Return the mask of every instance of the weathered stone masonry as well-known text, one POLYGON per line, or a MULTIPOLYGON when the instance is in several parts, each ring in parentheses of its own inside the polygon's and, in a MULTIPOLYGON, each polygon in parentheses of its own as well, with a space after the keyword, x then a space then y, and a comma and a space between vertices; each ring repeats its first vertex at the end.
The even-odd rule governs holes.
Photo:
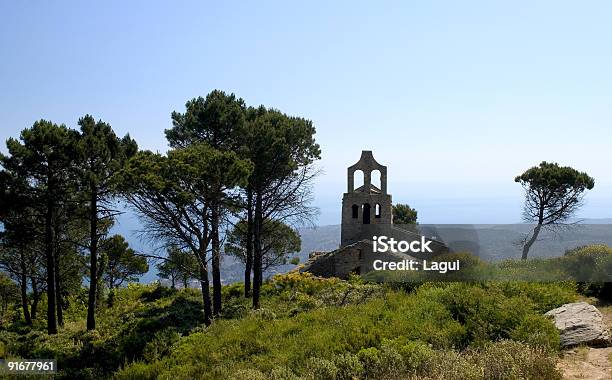
MULTIPOLYGON (((372 270, 374 260, 397 261, 424 258, 400 253, 374 253, 371 239, 374 235, 383 233, 401 240, 411 241, 421 239, 420 234, 393 226, 392 205, 391 195, 387 193, 387 167, 380 164, 374 159, 371 151, 362 151, 360 160, 348 168, 347 175, 347 192, 343 195, 342 208, 341 243, 339 249, 329 252, 312 252, 309 261, 300 269, 323 277, 334 277, 347 278, 351 273, 364 274, 372 270), (363 185, 355 188, 355 174, 356 170, 362 170, 364 181, 363 185), (377 170, 380 172, 380 186, 372 185, 372 173, 377 170)), ((447 252, 447 247, 442 243, 435 241, 432 245, 436 252, 447 252)))

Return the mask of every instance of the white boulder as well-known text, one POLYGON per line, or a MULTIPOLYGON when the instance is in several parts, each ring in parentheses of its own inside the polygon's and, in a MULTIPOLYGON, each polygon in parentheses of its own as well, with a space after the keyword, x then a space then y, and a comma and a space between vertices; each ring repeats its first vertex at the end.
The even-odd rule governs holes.
POLYGON ((580 345, 582 344, 592 346, 608 346, 611 342, 611 337, 610 332, 605 324, 601 312, 595 307, 585 302, 578 302, 576 303, 565 304, 558 308, 548 311, 545 315, 553 317, 556 328, 560 331, 561 345, 565 347, 580 345))

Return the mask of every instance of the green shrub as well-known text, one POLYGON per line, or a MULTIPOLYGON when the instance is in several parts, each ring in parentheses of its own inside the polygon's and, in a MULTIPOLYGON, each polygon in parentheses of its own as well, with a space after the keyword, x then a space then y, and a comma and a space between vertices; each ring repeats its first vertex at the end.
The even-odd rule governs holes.
POLYGON ((384 341, 380 349, 373 347, 362 349, 357 353, 357 357, 362 364, 363 372, 366 378, 371 378, 376 379, 385 376, 393 378, 400 376, 406 372, 402 356, 398 351, 393 343, 388 341, 384 341))
POLYGON ((270 373, 269 380, 300 380, 300 377, 299 377, 292 371, 289 368, 285 367, 275 367, 270 373))
POLYGON ((394 344, 391 344, 388 340, 384 340, 381 346, 380 363, 380 368, 378 368, 379 377, 384 375, 392 377, 400 376, 402 374, 406 372, 406 367, 402 356, 394 344))
POLYGON ((261 320, 268 321, 273 320, 277 318, 277 316, 272 310, 265 308, 259 308, 261 309, 253 310, 251 311, 250 315, 256 318, 261 320))
POLYGON ((364 368, 362 364, 357 355, 355 355, 348 353, 340 354, 334 357, 334 364, 338 370, 337 375, 337 380, 351 380, 357 378, 361 378, 364 373, 364 368))
MULTIPOLYGON (((410 295, 400 295, 396 293, 387 297, 387 304, 398 303, 394 311, 387 315, 388 320, 386 328, 383 321, 376 324, 379 329, 387 330, 382 338, 393 338, 402 336, 410 340, 420 340, 432 344, 434 348, 447 348, 461 345, 467 338, 467 330, 461 323, 454 318, 450 310, 436 297, 447 292, 446 288, 433 288, 410 295)), ((380 344, 380 340, 376 340, 377 344, 380 344)), ((375 307, 375 303, 370 307, 375 307)))
POLYGON ((222 317, 226 319, 237 319, 245 317, 247 315, 250 308, 248 304, 250 300, 242 297, 234 297, 232 298, 228 298, 223 305, 222 313, 222 317))
POLYGON ((514 340, 529 344, 530 346, 539 347, 551 350, 558 350, 560 346, 560 337, 559 332, 550 319, 542 315, 527 315, 521 322, 521 323, 510 332, 510 337, 514 340))
POLYGON ((223 287, 222 290, 222 295, 225 300, 228 300, 234 298, 238 298, 243 297, 244 293, 244 283, 233 283, 235 284, 230 284, 223 287))
POLYGON ((152 302, 160 299, 169 297, 177 293, 178 291, 177 289, 169 288, 164 287, 158 284, 148 285, 141 286, 140 284, 130 283, 127 289, 137 292, 140 292, 140 298, 147 302, 152 302))
POLYGON ((564 304, 574 302, 577 298, 575 282, 546 282, 504 281, 495 284, 503 293, 507 297, 512 297, 525 296, 531 301, 535 312, 541 314, 558 307, 564 304))
POLYGON ((154 334, 153 339, 146 344, 143 350, 142 356, 145 361, 150 362, 156 360, 169 353, 172 346, 175 343, 180 339, 181 335, 172 327, 161 330, 154 334))
POLYGON ((298 257, 294 257, 290 259, 289 263, 293 265, 298 265, 300 262, 300 258, 298 257))
POLYGON ((236 371, 234 374, 229 377, 230 380, 266 380, 270 379, 263 373, 262 372, 255 369, 243 369, 236 371))
POLYGON ((307 377, 316 380, 336 380, 338 373, 338 369, 332 361, 326 359, 313 357, 308 360, 306 365, 307 377))
POLYGON ((360 285, 365 283, 364 279, 362 276, 355 273, 349 273, 347 280, 348 283, 351 284, 360 285))
POLYGON ((541 348, 534 348, 528 345, 518 342, 504 340, 502 341, 488 344, 482 349, 468 353, 469 356, 473 362, 478 364, 483 370, 483 379, 487 380, 508 379, 516 379, 561 380, 561 375, 556 366, 556 357, 550 354, 548 350, 541 348))
POLYGON ((401 357, 406 371, 412 373, 420 372, 427 361, 431 359, 434 354, 434 350, 427 344, 421 341, 408 341, 399 338, 387 343, 389 345, 393 345, 401 357))
POLYGON ((454 380, 483 380, 483 369, 475 363, 468 357, 453 350, 446 350, 444 351, 437 351, 426 363, 422 375, 435 379, 454 380))
POLYGON ((18 334, 14 332, 4 331, 0 330, 0 359, 4 359, 10 354, 16 354, 16 347, 18 338, 18 334))
POLYGON ((297 308, 302 311, 307 311, 315 308, 320 305, 320 304, 316 298, 310 295, 301 292, 297 292, 295 297, 292 303, 296 304, 297 308))
POLYGON ((380 367, 381 359, 380 350, 375 347, 365 348, 360 350, 357 354, 358 359, 360 360, 364 368, 367 370, 380 367))
POLYGON ((426 284, 417 290, 416 295, 440 303, 451 313, 453 319, 457 320, 464 328, 466 333, 463 339, 457 347, 478 346, 490 341, 513 338, 512 332, 522 340, 531 343, 544 345, 552 348, 557 346, 557 335, 556 331, 550 322, 538 316, 564 303, 573 302, 576 298, 575 287, 573 283, 538 283, 516 282, 487 282, 478 284, 462 283, 448 283, 441 286, 434 284, 426 284), (541 328, 540 334, 536 334, 536 328, 541 328))
POLYGON ((591 245, 580 247, 567 251, 562 259, 565 268, 578 282, 578 289, 583 295, 598 297, 608 301, 612 300, 612 247, 601 245, 591 245))
MULTIPOLYGON (((143 380, 151 380, 156 379, 158 375, 158 371, 155 365, 137 361, 130 364, 130 365, 116 373, 114 378, 119 380, 123 379, 128 380, 136 379, 143 380)), ((175 379, 178 377, 172 377, 175 379)))
POLYGON ((493 284, 478 286, 462 283, 458 283, 451 286, 447 286, 443 291, 434 293, 431 290, 427 292, 433 295, 438 302, 444 304, 454 318, 464 326, 467 333, 461 346, 472 344, 480 345, 490 340, 496 340, 508 337, 508 332, 514 328, 528 313, 533 313, 534 307, 532 301, 524 296, 506 297, 500 289, 493 284))
POLYGON ((527 260, 517 260, 509 259, 493 264, 493 271, 490 279, 497 281, 507 281, 511 282, 515 281, 528 282, 544 282, 549 283, 561 281, 569 281, 573 279, 572 276, 565 271, 558 258, 545 259, 541 258, 531 258, 527 260))

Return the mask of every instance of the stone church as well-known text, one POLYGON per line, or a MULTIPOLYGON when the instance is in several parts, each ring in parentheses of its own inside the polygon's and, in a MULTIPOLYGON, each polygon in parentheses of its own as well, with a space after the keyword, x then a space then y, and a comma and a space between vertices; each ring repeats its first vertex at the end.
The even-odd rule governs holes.
MULTIPOLYGON (((401 240, 411 241, 420 240, 421 236, 415 228, 411 230, 393 225, 392 198, 387 192, 387 167, 377 162, 374 158, 372 152, 363 150, 358 162, 348 168, 347 175, 347 191, 342 197, 341 240, 340 247, 336 250, 329 252, 313 252, 301 271, 309 272, 321 277, 335 277, 346 278, 350 274, 364 274, 373 270, 373 260, 398 261, 409 259, 420 260, 424 258, 414 254, 388 252, 384 253, 374 252, 372 240, 373 236, 386 236, 401 240), (355 188, 355 174, 358 170, 363 173, 363 184, 355 188), (372 173, 378 171, 380 180, 378 186, 372 183, 372 173)), ((443 243, 434 240, 433 247, 436 254, 449 251, 443 243)))

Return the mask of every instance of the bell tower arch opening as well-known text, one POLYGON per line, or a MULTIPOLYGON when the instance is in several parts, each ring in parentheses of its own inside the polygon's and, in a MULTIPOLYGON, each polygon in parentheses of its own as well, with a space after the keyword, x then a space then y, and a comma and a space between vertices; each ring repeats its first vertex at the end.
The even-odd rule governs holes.
POLYGON ((363 224, 370 224, 370 215, 371 207, 369 203, 366 203, 362 205, 363 213, 362 211, 363 219, 363 224))
POLYGON ((361 188, 365 183, 365 174, 363 170, 358 169, 354 171, 353 176, 353 183, 351 187, 353 190, 356 189, 361 188))
POLYGON ((376 169, 371 172, 371 185, 380 190, 382 187, 381 174, 380 170, 376 169))

